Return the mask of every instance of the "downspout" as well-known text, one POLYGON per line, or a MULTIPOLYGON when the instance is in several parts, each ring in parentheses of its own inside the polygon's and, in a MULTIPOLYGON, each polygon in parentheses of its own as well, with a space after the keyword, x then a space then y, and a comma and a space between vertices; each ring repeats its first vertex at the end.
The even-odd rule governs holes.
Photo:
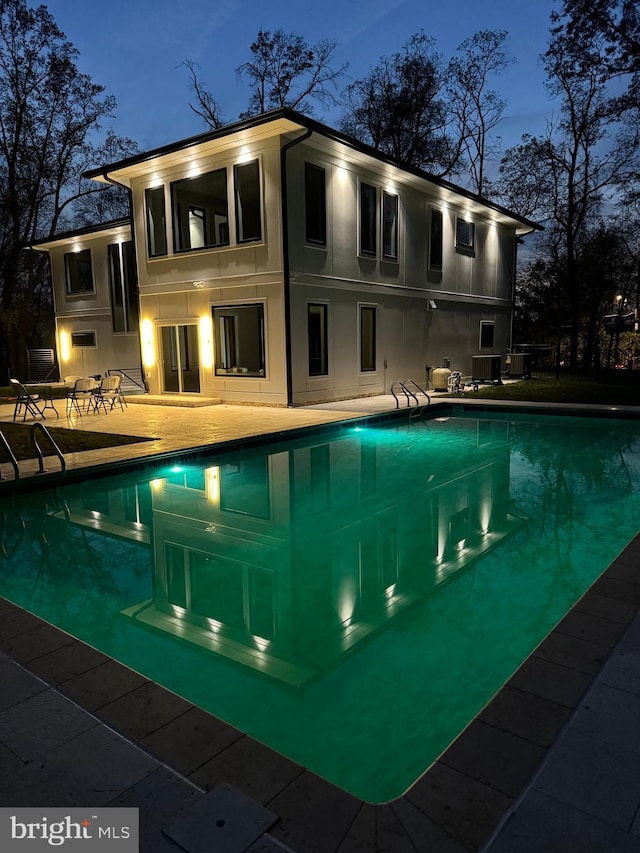
MULTIPOLYGON (((129 206, 129 217, 131 225, 131 236, 133 253, 136 260, 136 275, 138 280, 138 264, 136 240, 136 232, 133 214, 133 196, 131 187, 121 183, 110 177, 106 171, 102 175, 106 182, 112 185, 125 190, 128 194, 129 206)), ((150 393, 142 357, 142 344, 140 330, 138 325, 138 345, 141 375, 144 385, 146 393, 150 393)), ((139 320, 141 315, 139 284, 139 279, 136 284, 139 320)))
POLYGON ((289 149, 309 138, 313 132, 309 127, 305 133, 284 145, 281 149, 281 177, 282 229, 283 273, 284 295, 285 345, 287 406, 293 407, 293 382, 291 358, 292 351, 291 328, 290 266, 289 261, 288 209, 287 186, 286 155, 289 149))

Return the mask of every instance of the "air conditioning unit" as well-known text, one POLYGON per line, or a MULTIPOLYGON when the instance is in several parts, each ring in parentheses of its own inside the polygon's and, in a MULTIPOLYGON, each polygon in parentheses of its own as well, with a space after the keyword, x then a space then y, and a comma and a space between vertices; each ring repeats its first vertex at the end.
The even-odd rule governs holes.
POLYGON ((531 374, 531 354, 526 351, 521 353, 513 353, 505 357, 505 372, 507 376, 515 378, 530 378, 531 374))
POLYGON ((472 382, 485 382, 500 383, 501 379, 501 368, 502 356, 498 355, 487 355, 483 356, 472 356, 472 382))

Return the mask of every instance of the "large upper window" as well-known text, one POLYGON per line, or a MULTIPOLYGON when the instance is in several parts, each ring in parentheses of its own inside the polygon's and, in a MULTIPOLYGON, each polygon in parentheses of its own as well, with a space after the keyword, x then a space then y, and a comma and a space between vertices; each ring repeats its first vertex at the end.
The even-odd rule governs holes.
POLYGON ((393 260, 397 260, 398 254, 398 196, 383 191, 382 216, 382 254, 385 259, 393 260))
POLYGON ((114 332, 130 332, 137 331, 138 323, 138 312, 137 279, 134 251, 132 241, 119 244, 112 244, 108 246, 113 329, 114 332))
POLYGON ((475 227, 474 223, 465 220, 461 218, 456 218, 456 250, 462 253, 471 255, 475 254, 475 227))
POLYGON ((362 372, 376 371, 376 310, 375 306, 360 306, 360 368, 362 372))
POLYGON ((360 188, 360 254, 376 256, 377 244, 376 238, 377 230, 377 188, 365 183, 361 183, 360 188))
POLYGON ((172 196, 174 246, 175 252, 229 245, 229 233, 227 179, 226 169, 220 169, 195 177, 177 181, 171 184, 172 196))
POLYGON ((162 256, 167 254, 166 220, 164 186, 145 189, 145 194, 147 225, 148 253, 150 257, 162 256))
POLYGON ((431 209, 430 218, 429 243, 429 257, 428 261, 430 269, 438 270, 442 270, 443 248, 443 215, 441 210, 431 209))
POLYGON ((216 353, 215 371, 217 375, 233 374, 239 376, 265 376, 264 320, 264 308, 262 304, 213 307, 213 319, 215 331, 216 353))
POLYGON ((308 371, 310 376, 328 375, 327 338, 327 304, 308 304, 308 371))
POLYGON ((234 166, 234 177, 236 208, 236 238, 238 243, 260 240, 262 235, 261 230, 261 212, 260 173, 258 159, 248 163, 234 166))
POLYGON ((68 253, 64 254, 66 281, 66 290, 68 294, 75 294, 93 292, 94 288, 92 268, 91 253, 91 249, 86 249, 76 252, 68 253))
POLYGON ((324 245, 326 244, 326 203, 325 180, 325 170, 310 163, 305 163, 305 210, 306 242, 324 245))

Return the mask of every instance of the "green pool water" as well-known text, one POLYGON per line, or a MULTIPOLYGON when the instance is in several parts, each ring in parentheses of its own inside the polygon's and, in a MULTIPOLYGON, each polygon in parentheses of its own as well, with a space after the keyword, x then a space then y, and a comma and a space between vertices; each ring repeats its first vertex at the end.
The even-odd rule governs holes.
POLYGON ((58 493, 34 493, 5 500, 1 507, 0 594, 202 707, 348 791, 370 802, 384 802, 402 794, 432 763, 639 530, 640 426, 637 422, 553 416, 512 416, 507 414, 343 427, 277 444, 62 487, 58 493))

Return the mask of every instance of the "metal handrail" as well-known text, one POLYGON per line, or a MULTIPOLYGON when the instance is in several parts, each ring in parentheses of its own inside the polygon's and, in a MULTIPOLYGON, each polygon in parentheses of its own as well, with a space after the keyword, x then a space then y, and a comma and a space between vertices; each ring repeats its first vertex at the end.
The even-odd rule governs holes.
MULTIPOLYGON (((12 466, 14 471, 14 478, 16 482, 20 479, 20 475, 18 463, 16 457, 11 448, 6 438, 2 432, 0 432, 0 443, 3 447, 12 466)), ((0 472, 0 480, 6 479, 0 472)))
POLYGON ((400 407, 399 399, 396 390, 401 391, 405 396, 407 403, 407 407, 411 407, 411 397, 415 402, 416 407, 420 407, 420 402, 417 395, 422 394, 426 399, 426 405, 430 405, 431 400, 428 394, 414 380, 407 379, 403 381, 397 380, 393 382, 390 390, 396 402, 396 408, 400 407))
POLYGON ((392 383, 391 389, 391 394, 393 395, 396 402, 396 408, 398 409, 400 406, 398 395, 396 393, 396 386, 403 392, 406 398, 408 408, 411 405, 410 400, 410 394, 416 402, 416 406, 418 403, 417 398, 412 393, 408 391, 403 382, 397 380, 392 383))
POLYGON ((30 431, 30 437, 31 443, 38 456, 39 462, 39 473, 47 473, 44 464, 44 457, 36 437, 36 431, 41 431, 51 446, 55 454, 60 460, 62 477, 64 477, 66 470, 66 464, 63 453, 51 435, 48 429, 40 422, 32 424, 30 431))
MULTIPOLYGON (((412 379, 404 379, 404 384, 408 386, 412 386, 416 391, 417 393, 421 394, 425 397, 427 402, 426 404, 430 405, 431 401, 430 397, 427 392, 412 379)), ((413 393, 414 398, 415 398, 417 402, 417 396, 413 393)))
POLYGON ((132 384, 146 392, 148 392, 148 386, 143 374, 141 372, 141 380, 140 382, 127 371, 134 372, 135 368, 129 368, 125 369, 119 368, 107 369, 107 375, 110 376, 115 374, 119 374, 124 378, 126 377, 132 384))

